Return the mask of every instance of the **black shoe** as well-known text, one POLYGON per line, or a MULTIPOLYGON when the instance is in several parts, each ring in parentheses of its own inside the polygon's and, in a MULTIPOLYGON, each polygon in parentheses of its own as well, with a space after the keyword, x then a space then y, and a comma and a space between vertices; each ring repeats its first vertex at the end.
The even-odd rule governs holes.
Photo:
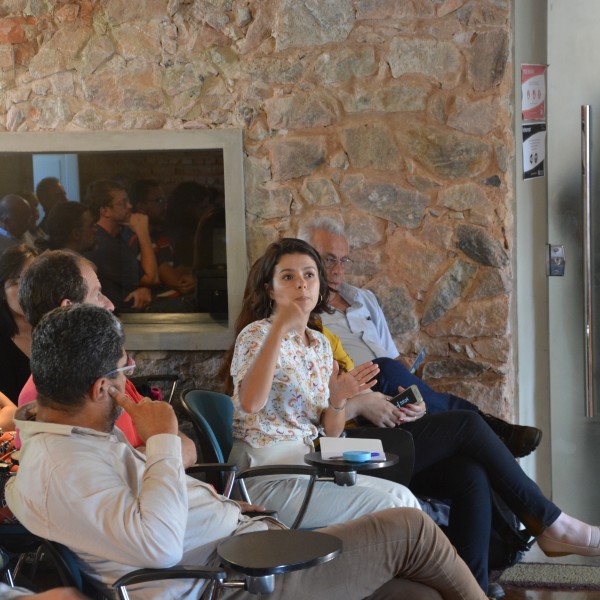
POLYGON ((483 418, 497 435, 505 444, 513 455, 517 458, 524 457, 533 452, 538 446, 542 437, 542 432, 539 428, 511 424, 503 420, 488 414, 481 413, 483 418))
POLYGON ((500 584, 496 583, 489 583, 488 588, 488 593, 487 591, 488 598, 493 599, 497 599, 502 598, 506 595, 504 591, 500 584))

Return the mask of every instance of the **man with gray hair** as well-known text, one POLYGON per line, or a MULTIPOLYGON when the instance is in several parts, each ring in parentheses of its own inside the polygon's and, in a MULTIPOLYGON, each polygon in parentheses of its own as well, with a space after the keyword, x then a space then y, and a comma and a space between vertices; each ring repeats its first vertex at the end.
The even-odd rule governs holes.
MULTIPOLYGON (((20 408, 15 419, 24 441, 19 470, 6 486, 7 503, 21 523, 33 533, 65 545, 75 553, 84 572, 107 585, 136 568, 153 568, 214 563, 217 544, 225 538, 249 531, 283 527, 271 518, 253 519, 242 513, 255 508, 218 495, 211 486, 184 474, 175 413, 169 404, 147 400, 135 405, 124 393, 125 379, 131 368, 124 347, 122 325, 109 311, 91 305, 72 305, 55 309, 43 317, 32 335, 32 372, 38 388, 38 401, 20 408), (130 446, 114 424, 120 411, 125 409, 147 441, 145 457, 130 446)), ((486 596, 439 528, 423 512, 413 509, 391 509, 322 530, 341 539, 344 552, 334 560, 308 570, 276 575, 272 600, 306 598, 341 600, 411 597, 423 600, 458 599, 485 600, 486 596)), ((182 600, 200 597, 205 581, 189 579, 138 584, 133 592, 136 599, 182 600)), ((224 600, 248 599, 250 594, 241 588, 223 592, 224 600)))
POLYGON ((357 288, 345 282, 345 274, 352 264, 348 242, 342 223, 331 218, 324 217, 301 225, 297 236, 310 244, 320 253, 326 271, 330 292, 330 304, 334 314, 323 313, 322 318, 323 325, 340 338, 345 350, 357 365, 371 360, 380 366, 377 383, 371 390, 379 393, 354 397, 357 413, 378 427, 395 427, 403 422, 405 416, 398 408, 388 401, 386 396, 395 396, 398 392, 398 387, 407 388, 414 384, 418 387, 425 401, 428 413, 435 413, 458 409, 478 412, 507 446, 515 457, 523 457, 535 450, 541 441, 542 431, 534 427, 514 425, 491 415, 482 413, 475 404, 451 394, 437 392, 411 373, 401 361, 383 312, 375 296, 370 290, 357 288))

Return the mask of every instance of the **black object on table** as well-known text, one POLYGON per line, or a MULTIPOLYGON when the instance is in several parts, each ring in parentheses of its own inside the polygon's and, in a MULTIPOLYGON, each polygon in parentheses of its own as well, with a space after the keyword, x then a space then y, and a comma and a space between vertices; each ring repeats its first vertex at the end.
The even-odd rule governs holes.
POLYGON ((312 452, 304 455, 304 460, 307 464, 317 467, 320 473, 333 474, 334 482, 338 485, 345 486, 350 486, 355 485, 357 472, 383 468, 392 466, 398 463, 399 459, 397 455, 389 453, 385 453, 383 458, 374 458, 365 462, 354 462, 341 459, 323 459, 320 452, 312 452))
POLYGON ((336 537, 316 531, 300 530, 268 530, 270 531, 251 532, 230 537, 220 543, 217 548, 217 553, 224 565, 245 575, 245 587, 251 593, 271 593, 274 589, 274 575, 304 569, 322 564, 335 558, 342 552, 342 541, 336 537))

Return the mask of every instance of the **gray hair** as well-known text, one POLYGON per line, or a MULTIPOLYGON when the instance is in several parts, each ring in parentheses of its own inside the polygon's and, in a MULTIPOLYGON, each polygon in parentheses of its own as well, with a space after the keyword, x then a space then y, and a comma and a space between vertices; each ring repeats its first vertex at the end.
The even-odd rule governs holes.
POLYGON ((301 224, 296 237, 308 243, 312 243, 312 237, 315 230, 322 230, 335 236, 346 237, 344 226, 340 221, 330 217, 320 217, 313 220, 301 224))
POLYGON ((124 335, 120 321, 107 310, 91 305, 80 304, 56 308, 44 316, 34 330, 32 335, 31 356, 31 370, 38 394, 39 405, 60 407, 64 410, 77 410, 84 402, 91 385, 98 379, 116 368, 123 354, 124 335))

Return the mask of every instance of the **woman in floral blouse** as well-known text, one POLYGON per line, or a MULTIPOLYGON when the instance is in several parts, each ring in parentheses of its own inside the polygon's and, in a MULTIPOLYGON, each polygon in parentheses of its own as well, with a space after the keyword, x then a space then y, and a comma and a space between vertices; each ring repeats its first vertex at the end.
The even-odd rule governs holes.
MULTIPOLYGON (((373 385, 378 368, 369 362, 339 378, 329 342, 321 333, 309 327, 312 316, 327 307, 327 282, 317 252, 303 241, 288 238, 272 244, 252 268, 246 289, 242 312, 236 324, 239 332, 231 361, 231 375, 233 380, 234 424, 234 446, 230 459, 241 467, 280 464, 304 464, 303 456, 314 449, 313 442, 318 435, 339 436, 344 428, 346 398, 373 385)), ((340 487, 331 482, 318 482, 303 522, 304 527, 317 527, 341 522, 382 509, 394 507, 420 507, 419 502, 407 488, 395 482, 359 475, 355 487, 340 487)), ((297 513, 307 481, 300 476, 284 476, 249 481, 252 501, 276 510, 283 523, 290 524, 297 513)))

